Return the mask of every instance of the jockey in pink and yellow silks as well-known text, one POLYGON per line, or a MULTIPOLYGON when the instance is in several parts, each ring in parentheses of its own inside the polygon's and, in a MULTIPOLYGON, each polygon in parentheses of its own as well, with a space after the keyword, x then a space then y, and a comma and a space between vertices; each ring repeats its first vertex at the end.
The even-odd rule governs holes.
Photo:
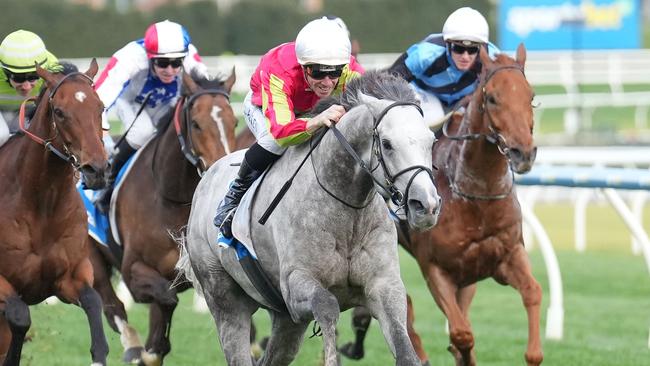
MULTIPOLYGON (((311 135, 306 131, 307 118, 300 118, 301 114, 308 111, 322 98, 313 91, 307 82, 303 67, 298 62, 295 50, 295 41, 277 46, 263 56, 251 79, 250 85, 252 93, 252 104, 260 106, 267 120, 267 127, 278 145, 283 147, 297 144, 308 139, 311 135)), ((332 93, 334 95, 343 91, 347 83, 351 78, 359 76, 364 70, 356 61, 353 56, 350 56, 349 63, 342 68, 342 72, 332 93)))
POLYGON ((351 54, 351 46, 348 34, 336 21, 322 18, 310 22, 301 29, 294 42, 281 44, 267 52, 262 58, 251 79, 251 89, 244 101, 244 116, 249 128, 257 140, 246 152, 236 179, 232 183, 224 199, 218 207, 214 222, 224 237, 232 238, 231 227, 233 213, 245 193, 252 184, 288 147, 308 140, 315 131, 324 126, 330 126, 341 118, 346 111, 339 105, 333 105, 314 117, 308 118, 302 115, 307 112, 322 98, 341 93, 352 78, 360 75, 364 71, 351 54))

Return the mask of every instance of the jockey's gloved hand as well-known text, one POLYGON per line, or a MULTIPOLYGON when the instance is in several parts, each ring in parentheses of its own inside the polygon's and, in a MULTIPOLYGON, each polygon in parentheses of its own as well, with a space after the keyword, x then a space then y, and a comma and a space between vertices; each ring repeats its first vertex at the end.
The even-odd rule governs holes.
POLYGON ((334 123, 338 122, 339 120, 346 112, 343 106, 334 104, 319 114, 312 118, 308 120, 306 127, 307 133, 313 133, 321 127, 325 126, 329 127, 334 123))

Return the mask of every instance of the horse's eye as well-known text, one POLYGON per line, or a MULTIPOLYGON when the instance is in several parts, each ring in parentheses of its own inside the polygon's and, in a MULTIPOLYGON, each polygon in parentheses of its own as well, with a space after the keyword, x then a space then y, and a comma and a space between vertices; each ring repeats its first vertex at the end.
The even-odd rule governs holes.
POLYGON ((192 128, 194 128, 200 131, 201 131, 201 127, 200 126, 196 120, 192 120, 191 123, 192 128))
POLYGON ((65 116, 63 111, 59 108, 55 108, 53 112, 55 117, 59 119, 64 119, 65 116))
POLYGON ((493 95, 488 95, 487 99, 488 103, 493 104, 497 104, 497 102, 493 95))
POLYGON ((393 147, 392 146, 389 140, 385 139, 382 139, 382 145, 383 149, 388 150, 392 150, 393 147))

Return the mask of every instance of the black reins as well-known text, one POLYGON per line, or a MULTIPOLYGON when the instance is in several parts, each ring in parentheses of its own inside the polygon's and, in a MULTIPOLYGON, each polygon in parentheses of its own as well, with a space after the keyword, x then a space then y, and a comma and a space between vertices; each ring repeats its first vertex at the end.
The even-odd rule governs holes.
MULTIPOLYGON (((360 167, 364 171, 369 174, 374 183, 387 193, 393 203, 398 206, 398 209, 404 207, 408 201, 408 193, 413 181, 418 174, 423 171, 427 172, 433 182, 433 176, 431 168, 425 166, 419 165, 408 167, 392 175, 383 158, 383 152, 378 131, 378 126, 388 112, 393 108, 399 106, 414 106, 422 116, 423 112, 418 104, 410 102, 394 102, 388 106, 376 117, 374 117, 373 128, 373 141, 371 150, 377 158, 379 167, 381 165, 386 182, 382 182, 373 175, 373 171, 377 169, 377 166, 371 169, 368 165, 357 153, 334 124, 329 127, 341 145, 360 167), (394 184, 396 179, 402 175, 412 170, 416 170, 409 179, 404 193, 399 190, 394 184)), ((312 146, 292 176, 285 183, 264 213, 258 221, 260 224, 264 225, 268 218, 291 185, 294 178, 306 161, 312 154, 313 150, 319 145, 325 133, 322 133, 312 146)), ((367 206, 371 202, 374 197, 371 196, 368 201, 359 206, 351 204, 345 201, 326 188, 320 181, 317 174, 315 174, 319 186, 329 195, 348 207, 356 209, 361 209, 367 206)))

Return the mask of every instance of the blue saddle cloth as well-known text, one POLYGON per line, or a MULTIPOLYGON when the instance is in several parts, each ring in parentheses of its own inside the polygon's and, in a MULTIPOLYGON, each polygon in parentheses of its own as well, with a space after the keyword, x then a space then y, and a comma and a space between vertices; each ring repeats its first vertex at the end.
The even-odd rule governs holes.
MULTIPOLYGON (((84 189, 83 183, 81 181, 77 183, 76 188, 80 194, 86 210, 88 218, 88 234, 99 243, 107 247, 109 246, 109 239, 111 235, 109 215, 101 213, 94 204, 101 190, 84 189)), ((119 173, 114 184, 116 188, 112 194, 117 194, 117 188, 121 181, 122 181, 133 162, 136 155, 134 155, 124 164, 119 173)))

